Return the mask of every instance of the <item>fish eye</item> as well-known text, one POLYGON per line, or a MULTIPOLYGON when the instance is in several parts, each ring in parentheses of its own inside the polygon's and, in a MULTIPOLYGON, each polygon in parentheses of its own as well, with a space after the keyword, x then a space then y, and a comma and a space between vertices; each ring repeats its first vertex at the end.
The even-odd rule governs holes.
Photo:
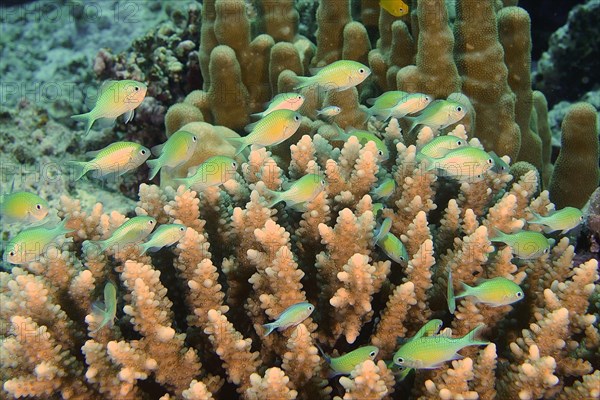
POLYGON ((197 137, 195 136, 192 137, 193 142, 196 142, 197 141, 197 137))
POLYGON ((324 186, 326 184, 324 180, 321 180, 321 185, 324 186))
POLYGON ((359 71, 360 74, 364 74, 365 73, 365 69, 364 68, 360 68, 359 71))
POLYGON ((303 98, 303 96, 302 95, 298 95, 297 99, 300 100, 304 99, 303 98))
POLYGON ((297 115, 295 115, 294 118, 295 121, 299 121, 299 116, 297 115))
POLYGON ((457 106, 459 107, 456 107, 457 112, 461 112, 462 111, 462 107, 461 106, 457 106))
POLYGON ((379 156, 383 156, 384 154, 382 150, 379 150, 378 153, 379 156))
POLYGON ((151 220, 147 222, 151 225, 155 224, 154 223, 154 222, 155 221, 151 220))
POLYGON ((309 305, 308 308, 309 311, 311 311, 315 308, 311 305, 309 305))
POLYGON ((547 254, 549 250, 548 248, 545 248, 543 251, 544 254, 547 254))
POLYGON ((579 217, 579 220, 581 221, 585 220, 584 219, 583 215, 579 217))
POLYGON ((146 153, 146 150, 142 150, 139 152, 143 155, 147 154, 146 153))
POLYGON ((16 253, 13 251, 12 250, 9 254, 9 256, 14 257, 16 253))
POLYGON ((488 164, 493 164, 493 160, 494 159, 490 158, 487 160, 488 164))
POLYGON ((401 357, 399 357, 395 360, 397 364, 402 364, 404 363, 404 359, 401 357))
POLYGON ((369 353, 369 355, 372 359, 373 358, 376 356, 376 352, 374 351, 373 351, 369 353))
POLYGON ((518 297, 522 297, 523 295, 523 293, 519 291, 519 292, 516 293, 517 298, 518 297))
POLYGON ((185 227, 181 227, 178 229, 182 232, 186 231, 185 230, 185 227))
POLYGON ((134 89, 135 91, 139 91, 141 89, 137 86, 135 86, 134 89))
POLYGON ((430 101, 430 97, 428 96, 426 96, 424 97, 425 101, 430 101))
POLYGON ((237 163, 236 162, 232 162, 232 164, 231 164, 234 169, 237 169, 237 163))
POLYGON ((401 256, 399 257, 401 261, 405 261, 405 257, 403 256, 401 256))
POLYGON ((42 210, 42 205, 40 204, 36 204, 36 209, 38 210, 42 210))
POLYGON ((460 140, 459 140, 456 142, 457 146, 461 146, 462 145, 462 141, 460 140))

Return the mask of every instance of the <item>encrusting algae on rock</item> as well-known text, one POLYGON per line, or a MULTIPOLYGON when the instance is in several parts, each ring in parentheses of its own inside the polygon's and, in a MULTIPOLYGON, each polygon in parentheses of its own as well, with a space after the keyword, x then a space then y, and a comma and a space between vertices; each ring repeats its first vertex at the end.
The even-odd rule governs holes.
MULTIPOLYGON (((494 1, 456 1, 456 20, 450 25, 444 0, 412 1, 409 16, 390 8, 404 2, 361 1, 363 11, 377 12, 380 38, 372 47, 365 25, 353 20, 349 0, 318 3, 316 45, 298 34, 295 1, 256 2, 256 20, 251 20, 243 0, 208 0, 203 2, 198 57, 204 85, 166 113, 164 147, 155 149, 149 178, 160 175, 160 185, 140 184, 136 206, 125 214, 64 195, 49 205, 51 217, 62 220, 44 247, 37 246, 34 258, 4 260, 15 265, 0 274, 0 393, 2 398, 141 399, 453 399, 460 398, 505 399, 594 398, 600 384, 600 333, 598 329, 598 261, 576 249, 582 193, 571 200, 560 182, 565 169, 559 167, 547 191, 541 171, 548 148, 540 148, 522 165, 521 135, 539 135, 534 129, 521 133, 523 115, 537 113, 522 87, 506 73, 523 73, 512 61, 529 57, 506 31, 513 13, 521 26, 523 12, 494 1), (427 105, 413 121, 404 103, 412 93, 427 105), (388 90, 406 93, 379 110, 369 110, 388 90), (318 110, 339 107, 335 117, 318 119, 318 110), (473 51, 466 46, 482 26, 486 27, 473 51)), ((591 143, 591 109, 575 110, 565 125, 569 139, 580 134, 591 143), (587 123, 575 128, 572 119, 587 123)), ((149 157, 111 162, 136 169, 149 157)), ((577 162, 565 141, 562 166, 577 162)))

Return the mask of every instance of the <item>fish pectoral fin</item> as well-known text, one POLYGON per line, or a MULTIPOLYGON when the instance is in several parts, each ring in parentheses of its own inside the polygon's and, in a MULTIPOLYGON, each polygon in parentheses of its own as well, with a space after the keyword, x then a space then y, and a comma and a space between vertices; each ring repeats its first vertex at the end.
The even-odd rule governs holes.
POLYGON ((124 120, 125 124, 126 124, 131 121, 134 117, 134 113, 135 113, 134 109, 132 109, 128 111, 124 114, 124 120))

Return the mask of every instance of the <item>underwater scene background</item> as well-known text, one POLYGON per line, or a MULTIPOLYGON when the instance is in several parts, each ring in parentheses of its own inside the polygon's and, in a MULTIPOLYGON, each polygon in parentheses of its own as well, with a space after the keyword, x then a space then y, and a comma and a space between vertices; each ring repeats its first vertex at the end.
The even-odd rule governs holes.
POLYGON ((600 0, 547 2, 506 0, 384 0, 40 1, 3 0, 0 9, 0 216, 2 263, 0 269, 0 398, 60 399, 597 399, 600 395, 600 217, 598 108, 600 104, 600 0))

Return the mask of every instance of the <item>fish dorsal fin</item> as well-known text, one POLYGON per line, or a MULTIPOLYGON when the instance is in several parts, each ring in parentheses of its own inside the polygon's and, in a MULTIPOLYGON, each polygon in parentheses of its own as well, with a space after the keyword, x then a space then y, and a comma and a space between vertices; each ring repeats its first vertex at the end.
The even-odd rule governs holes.
POLYGON ((93 151, 89 151, 84 154, 88 157, 95 157, 103 150, 95 150, 93 151))
POLYGON ((370 98, 366 100, 366 102, 367 104, 372 106, 376 102, 377 98, 370 98))
POLYGON ((312 76, 316 75, 325 67, 312 67, 314 68, 308 68, 312 76))
POLYGON ((106 90, 110 88, 114 83, 118 82, 118 80, 105 80, 101 85, 98 92, 99 95, 103 94, 106 90))

